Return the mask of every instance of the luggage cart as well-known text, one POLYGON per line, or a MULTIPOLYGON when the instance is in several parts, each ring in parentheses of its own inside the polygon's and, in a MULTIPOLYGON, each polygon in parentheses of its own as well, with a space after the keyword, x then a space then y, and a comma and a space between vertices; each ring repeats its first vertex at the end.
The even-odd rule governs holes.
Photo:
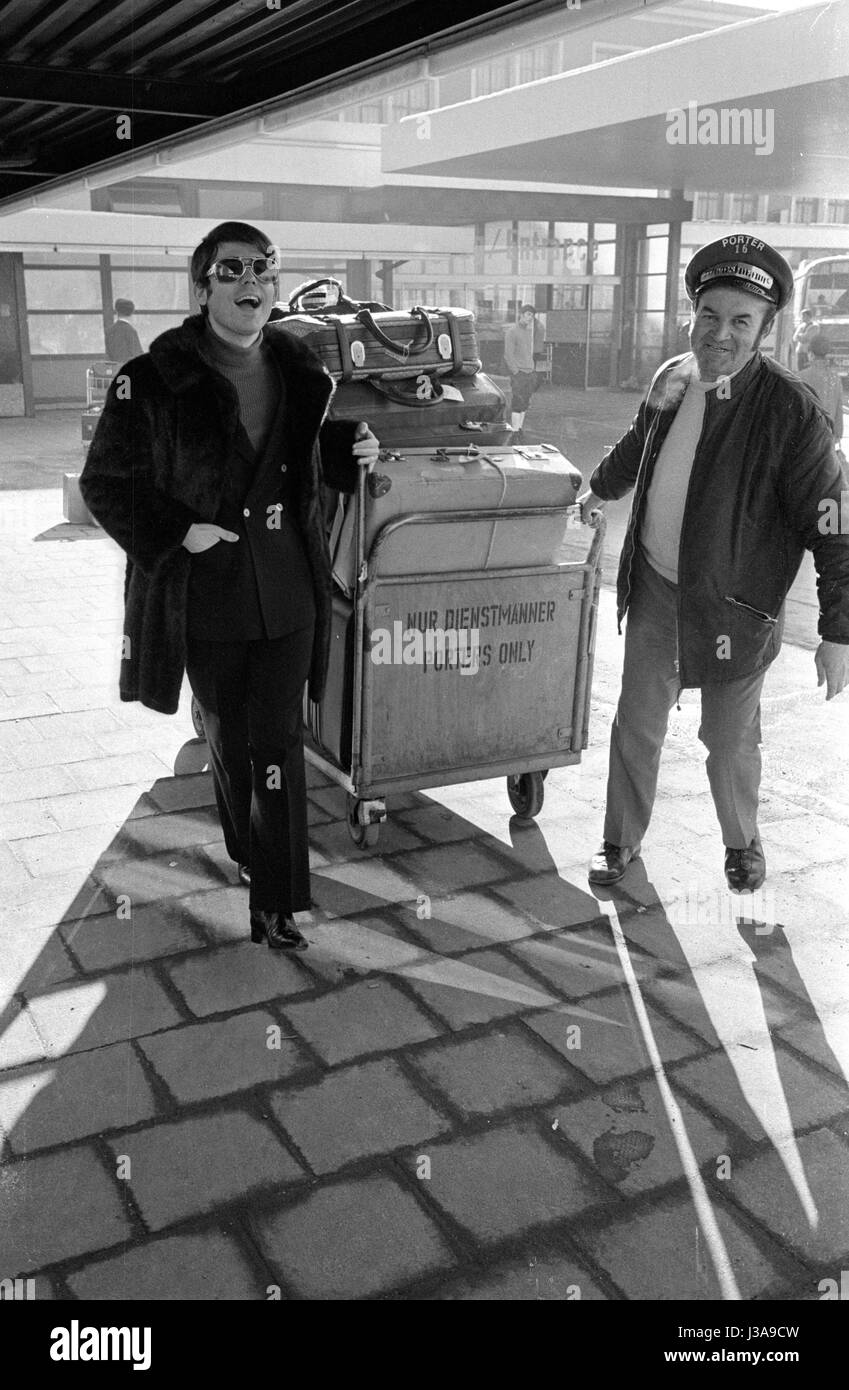
POLYGON ((385 523, 365 550, 366 478, 361 475, 356 496, 356 582, 353 605, 353 650, 345 653, 351 674, 350 757, 334 760, 314 737, 315 719, 308 719, 305 758, 348 792, 347 824, 353 841, 363 849, 376 845, 390 794, 506 775, 508 800, 517 816, 530 821, 542 810, 546 771, 579 762, 587 741, 604 523, 602 515, 585 559, 500 568, 457 569, 434 573, 409 573, 404 563, 425 528, 461 527, 488 521, 494 528, 506 520, 549 526, 557 515, 569 524, 576 506, 543 506, 407 513, 385 523), (412 612, 442 621, 443 641, 417 643, 403 619, 412 612), (379 660, 375 634, 380 630, 389 644, 389 661, 379 660), (405 661, 403 646, 406 640, 411 659, 405 661), (450 641, 450 617, 457 641, 450 641))
POLYGON ((81 421, 83 449, 87 450, 96 429, 110 385, 119 368, 119 363, 103 360, 94 363, 86 369, 86 404, 81 421))

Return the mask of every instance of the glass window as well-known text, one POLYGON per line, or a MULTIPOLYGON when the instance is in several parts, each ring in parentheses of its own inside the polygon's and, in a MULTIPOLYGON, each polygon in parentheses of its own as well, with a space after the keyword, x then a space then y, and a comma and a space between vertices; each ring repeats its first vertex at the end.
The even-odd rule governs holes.
POLYGON ((617 234, 617 228, 615 223, 610 223, 596 222, 594 225, 594 236, 597 241, 615 241, 617 234))
POLYGON ((559 70, 559 57, 557 40, 525 50, 519 53, 519 82, 523 84, 552 75, 559 70))
POLYGON ((48 309, 52 310, 73 309, 101 309, 101 287, 99 271, 93 270, 53 268, 25 269, 26 306, 31 310, 48 309))
POLYGON ((648 310, 659 311, 664 309, 666 301, 666 277, 659 275, 648 275, 638 277, 636 282, 637 302, 639 310, 648 310))
POLYGON ((818 202, 817 198, 794 198, 794 221, 806 224, 816 222, 817 218, 818 202))
POLYGON ((189 303, 188 278, 185 271, 158 271, 142 270, 135 272, 114 270, 112 274, 113 297, 131 299, 139 311, 174 310, 186 308, 189 303))
POLYGON ((173 314, 150 314, 138 313, 133 316, 132 321, 145 351, 152 341, 167 329, 181 325, 190 310, 186 308, 184 312, 173 314))
POLYGON ((69 262, 75 267, 92 267, 97 268, 99 264, 99 254, 87 254, 75 252, 67 257, 67 261, 60 255, 54 252, 46 252, 24 251, 24 266, 43 266, 55 269, 68 268, 69 262))
POLYGON ((615 243, 608 242, 600 243, 596 242, 594 246, 593 273, 600 275, 615 275, 616 251, 615 243))
POLYGON ((102 357, 105 351, 103 321, 101 314, 31 314, 28 318, 30 344, 33 355, 44 355, 81 354, 102 357))
POLYGON ((263 186, 246 184, 239 188, 212 185, 198 187, 198 216, 226 220, 252 221, 268 216, 266 191, 263 186))
POLYGON ((164 185, 152 180, 143 184, 110 187, 107 191, 111 210, 115 212, 146 213, 165 215, 183 215, 185 211, 181 191, 177 185, 164 185))
POLYGON ((494 59, 487 63, 476 65, 474 69, 474 95, 479 96, 490 94, 507 88, 514 84, 511 72, 511 59, 509 55, 494 59))

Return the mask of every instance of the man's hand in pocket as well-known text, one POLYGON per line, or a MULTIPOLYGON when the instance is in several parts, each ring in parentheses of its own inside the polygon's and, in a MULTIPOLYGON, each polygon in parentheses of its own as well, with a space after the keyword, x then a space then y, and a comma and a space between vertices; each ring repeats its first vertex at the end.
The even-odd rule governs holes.
POLYGON ((235 542, 239 540, 238 534, 229 531, 215 524, 209 523, 193 523, 181 543, 192 554, 200 553, 209 549, 221 541, 235 542))

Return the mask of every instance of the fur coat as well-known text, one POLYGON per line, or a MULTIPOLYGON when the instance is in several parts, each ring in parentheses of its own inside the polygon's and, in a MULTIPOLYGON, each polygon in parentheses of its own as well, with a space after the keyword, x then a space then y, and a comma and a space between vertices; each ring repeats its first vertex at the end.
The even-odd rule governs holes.
MULTIPOLYGON (((111 385, 80 481, 80 491, 91 513, 127 554, 120 697, 166 714, 177 710, 185 667, 187 597, 191 555, 181 543, 192 523, 216 520, 240 421, 235 388, 201 358, 197 345, 204 328, 200 314, 154 339, 149 352, 126 364, 111 385)), ((315 354, 275 323, 263 330, 286 381, 286 454, 301 533, 313 578, 316 618, 308 694, 319 701, 324 687, 330 642, 331 574, 324 519, 323 483, 349 493, 356 488, 357 468, 352 455, 355 424, 324 422, 335 384, 315 354)))

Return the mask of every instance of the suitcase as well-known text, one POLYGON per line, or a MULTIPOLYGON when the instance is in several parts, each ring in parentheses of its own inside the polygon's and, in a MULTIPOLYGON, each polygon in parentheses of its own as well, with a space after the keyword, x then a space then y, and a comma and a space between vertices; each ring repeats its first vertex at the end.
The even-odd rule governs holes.
POLYGON ((367 421, 383 447, 391 449, 408 449, 426 442, 434 446, 464 448, 472 441, 479 445, 500 446, 509 442, 510 429, 505 420, 506 402, 504 395, 491 379, 481 372, 472 377, 431 378, 424 375, 411 381, 392 381, 380 380, 340 382, 331 401, 328 416, 330 420, 367 421))
POLYGON ((324 698, 320 704, 310 701, 305 689, 303 712, 304 723, 315 742, 343 769, 350 768, 352 732, 352 701, 354 654, 354 629, 353 604, 339 593, 334 593, 332 601, 331 642, 324 698))
POLYGON ((348 382, 372 378, 401 379, 422 375, 455 375, 474 376, 481 368, 474 314, 467 309, 416 307, 410 311, 374 310, 367 306, 356 307, 352 301, 343 301, 351 304, 355 312, 291 312, 273 320, 269 326, 289 333, 305 342, 320 358, 334 379, 348 382))
MULTIPOLYGON (((581 473, 551 444, 482 449, 471 443, 465 451, 428 448, 408 448, 388 458, 383 454, 374 471, 380 496, 368 498, 365 521, 365 553, 367 558, 377 533, 391 520, 410 514, 545 507, 557 509, 540 516, 511 516, 439 522, 437 514, 429 522, 402 525, 381 541, 379 565, 381 575, 428 574, 521 567, 554 563, 575 519, 563 509, 574 506, 581 486, 581 473)), ((355 529, 356 508, 351 498, 331 536, 334 581, 349 598, 353 595, 356 564, 355 529)))

